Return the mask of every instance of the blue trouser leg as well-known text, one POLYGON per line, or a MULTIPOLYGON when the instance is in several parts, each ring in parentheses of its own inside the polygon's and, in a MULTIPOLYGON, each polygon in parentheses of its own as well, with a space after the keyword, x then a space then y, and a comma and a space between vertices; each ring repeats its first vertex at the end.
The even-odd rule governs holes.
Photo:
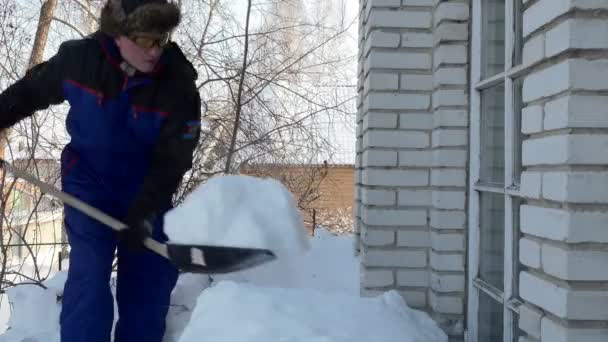
MULTIPOLYGON (((146 249, 135 251, 130 250, 121 244, 118 245, 118 263, 117 300, 119 316, 115 333, 115 342, 161 342, 165 333, 166 317, 170 304, 170 297, 178 276, 178 271, 168 260, 146 249)), ((161 228, 157 223, 155 235, 158 237, 161 228)))
POLYGON ((71 247, 68 275, 64 290, 60 320, 61 328, 61 342, 109 342, 113 321, 113 300, 109 283, 113 258, 116 245, 115 235, 108 227, 70 207, 65 206, 65 225, 71 247))

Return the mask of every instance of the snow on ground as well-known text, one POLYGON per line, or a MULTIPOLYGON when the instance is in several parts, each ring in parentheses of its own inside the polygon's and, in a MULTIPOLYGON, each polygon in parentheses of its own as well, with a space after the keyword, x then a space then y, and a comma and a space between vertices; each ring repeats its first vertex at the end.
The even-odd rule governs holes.
POLYGON ((434 342, 447 341, 447 337, 437 328, 435 323, 424 313, 408 308, 399 294, 395 291, 387 292, 383 296, 372 298, 360 298, 350 295, 324 292, 308 289, 288 289, 261 287, 249 284, 240 284, 232 282, 222 282, 203 292, 199 299, 191 320, 179 342, 221 341, 241 342, 293 341, 304 342, 434 342))
MULTIPOLYGON (((184 243, 228 243, 241 246, 258 247, 262 244, 279 252, 279 258, 271 263, 248 270, 228 275, 214 276, 211 283, 207 275, 182 274, 172 295, 172 304, 167 319, 167 333, 163 342, 197 342, 201 341, 232 342, 288 341, 293 342, 447 342, 447 337, 425 313, 411 309, 397 292, 391 291, 375 298, 359 298, 359 282, 358 261, 352 250, 352 236, 335 236, 320 228, 314 237, 307 238, 300 221, 293 216, 294 207, 278 184, 248 177, 225 176, 204 189, 199 189, 179 208, 166 217, 168 226, 173 226, 168 233, 173 241, 184 243), (201 233, 201 227, 213 227, 209 232, 201 233), (182 232, 177 231, 178 225, 186 227, 182 232), (238 230, 239 235, 227 230, 238 230), (310 249, 302 248, 311 245, 310 249)), ((9 324, 11 328, 4 335, 0 335, 0 342, 58 342, 60 304, 59 300, 65 279, 65 273, 59 273, 47 283, 47 291, 32 285, 17 286, 8 292, 14 310, 9 324)))
POLYGON ((253 269, 212 277, 215 281, 228 280, 240 282, 246 282, 261 286, 293 288, 305 288, 358 295, 360 291, 359 260, 354 256, 352 235, 336 236, 324 229, 316 229, 314 236, 310 237, 311 249, 306 254, 293 256, 288 255, 253 269))

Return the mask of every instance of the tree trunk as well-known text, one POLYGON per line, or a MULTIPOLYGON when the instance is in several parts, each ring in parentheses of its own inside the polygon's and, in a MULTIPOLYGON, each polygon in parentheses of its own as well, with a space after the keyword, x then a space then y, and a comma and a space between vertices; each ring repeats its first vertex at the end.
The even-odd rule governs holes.
POLYGON ((57 4, 57 0, 48 0, 43 3, 40 12, 40 16, 38 25, 33 46, 28 65, 28 69, 42 62, 45 49, 48 38, 49 31, 57 4))

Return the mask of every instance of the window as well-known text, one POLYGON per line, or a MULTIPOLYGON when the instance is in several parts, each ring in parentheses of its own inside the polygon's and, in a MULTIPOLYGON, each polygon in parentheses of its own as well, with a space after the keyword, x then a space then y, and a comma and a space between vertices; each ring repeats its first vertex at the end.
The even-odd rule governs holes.
POLYGON ((518 326, 520 301, 518 297, 518 276, 519 208, 522 202, 519 190, 522 168, 521 148, 523 139, 521 132, 522 84, 523 57, 522 20, 523 6, 521 0, 473 0, 471 80, 471 181, 469 213, 470 232, 469 237, 468 336, 470 342, 510 342, 519 340, 520 332, 518 326))

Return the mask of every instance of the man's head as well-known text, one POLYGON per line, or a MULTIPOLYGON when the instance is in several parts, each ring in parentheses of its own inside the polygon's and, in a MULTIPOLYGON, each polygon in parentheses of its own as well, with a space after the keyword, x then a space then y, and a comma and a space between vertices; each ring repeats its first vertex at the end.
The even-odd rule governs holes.
POLYGON ((108 0, 102 11, 100 21, 100 31, 114 37, 121 53, 122 57, 134 67, 143 72, 149 72, 153 70, 162 53, 162 47, 168 40, 169 32, 175 28, 180 22, 180 13, 177 6, 164 0, 108 0))

